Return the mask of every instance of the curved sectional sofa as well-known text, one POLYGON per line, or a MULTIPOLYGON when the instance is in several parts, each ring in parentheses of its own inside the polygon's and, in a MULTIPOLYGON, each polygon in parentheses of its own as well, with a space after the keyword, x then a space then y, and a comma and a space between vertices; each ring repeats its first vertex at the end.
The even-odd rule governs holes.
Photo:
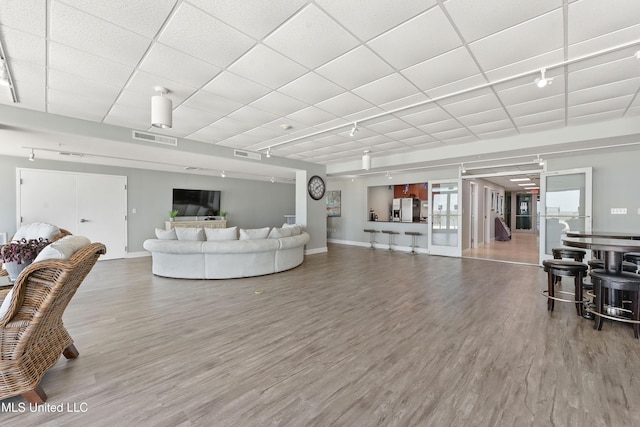
POLYGON ((142 246, 152 254, 152 271, 155 275, 174 278, 197 279, 222 279, 257 276, 275 273, 287 270, 302 264, 304 257, 304 245, 309 242, 310 237, 308 233, 300 230, 300 234, 284 237, 274 237, 279 234, 270 233, 271 237, 263 238, 242 239, 242 232, 240 240, 186 240, 162 239, 147 239, 142 246))

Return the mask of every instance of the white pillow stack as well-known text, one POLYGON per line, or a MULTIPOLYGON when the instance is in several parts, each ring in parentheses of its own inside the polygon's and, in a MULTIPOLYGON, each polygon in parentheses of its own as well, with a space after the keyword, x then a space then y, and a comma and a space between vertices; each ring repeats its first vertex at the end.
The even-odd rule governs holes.
POLYGON ((33 223, 28 225, 22 226, 18 229, 14 235, 12 240, 20 240, 23 238, 27 240, 41 238, 51 240, 60 234, 60 230, 57 226, 45 223, 33 223))
POLYGON ((225 228, 206 228, 204 229, 207 241, 219 241, 236 240, 238 239, 237 232, 237 227, 233 227, 225 228))
POLYGON ((287 237, 293 236, 292 235, 293 228, 289 227, 278 228, 274 227, 270 232, 268 236, 268 238, 273 238, 271 239, 287 237))

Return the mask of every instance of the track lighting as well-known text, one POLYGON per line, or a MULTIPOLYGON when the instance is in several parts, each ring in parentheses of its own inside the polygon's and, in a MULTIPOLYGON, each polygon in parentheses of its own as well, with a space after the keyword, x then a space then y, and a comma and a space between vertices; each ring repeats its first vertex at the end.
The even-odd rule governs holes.
POLYGON ((544 164, 544 160, 540 157, 539 153, 536 158, 536 159, 533 160, 533 162, 539 164, 537 165, 543 166, 544 164))
POLYGON ((640 50, 639 50, 635 52, 634 56, 635 58, 640 60, 640 50))
POLYGON ((29 154, 28 160, 33 162, 34 160, 35 162, 35 157, 34 150, 32 147, 31 151, 30 156, 29 154))
POLYGON ((392 179, 392 177, 390 173, 390 172, 387 171, 385 175, 388 179, 392 179))
POLYGON ((362 157, 362 168, 365 170, 369 170, 371 167, 371 160, 370 151, 365 149, 364 154, 362 157))
POLYGON ((349 136, 353 138, 358 131, 359 130, 357 126, 357 122, 355 122, 351 130, 349 136))
POLYGON ((534 80, 535 84, 540 88, 544 88, 547 84, 551 84, 553 79, 551 78, 547 78, 545 77, 546 69, 542 68, 540 72, 541 74, 542 75, 534 80))
POLYGON ((160 128, 172 128, 172 101, 167 97, 162 96, 170 91, 163 87, 157 86, 153 89, 160 94, 152 96, 151 109, 151 122, 152 126, 160 128))
POLYGON ((224 178, 226 177, 226 174, 224 170, 221 172, 221 177, 224 178))
POLYGON ((8 74, 6 69, 6 65, 4 62, 0 62, 0 86, 4 86, 6 87, 10 86, 11 83, 10 83, 8 74))
POLYGON ((461 163, 461 165, 460 170, 461 174, 465 174, 466 172, 466 170, 463 163, 461 163))
POLYGON ((266 153, 266 157, 269 158, 271 157, 271 149, 269 146, 266 153))
POLYGON ((273 183, 275 182, 275 178, 272 176, 270 180, 272 184, 273 183))

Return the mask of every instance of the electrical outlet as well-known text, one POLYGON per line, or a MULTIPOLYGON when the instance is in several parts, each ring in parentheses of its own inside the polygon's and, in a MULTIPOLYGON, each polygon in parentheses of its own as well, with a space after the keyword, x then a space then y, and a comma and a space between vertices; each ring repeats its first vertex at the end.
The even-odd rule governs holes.
POLYGON ((611 208, 611 214, 627 214, 627 209, 625 208, 611 208))

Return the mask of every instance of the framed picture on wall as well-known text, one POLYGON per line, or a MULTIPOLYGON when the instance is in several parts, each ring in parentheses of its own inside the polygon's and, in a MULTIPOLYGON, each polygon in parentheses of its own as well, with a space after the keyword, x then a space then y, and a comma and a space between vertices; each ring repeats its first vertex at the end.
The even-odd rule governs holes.
POLYGON ((341 190, 332 190, 326 192, 327 212, 327 217, 341 217, 341 190))

